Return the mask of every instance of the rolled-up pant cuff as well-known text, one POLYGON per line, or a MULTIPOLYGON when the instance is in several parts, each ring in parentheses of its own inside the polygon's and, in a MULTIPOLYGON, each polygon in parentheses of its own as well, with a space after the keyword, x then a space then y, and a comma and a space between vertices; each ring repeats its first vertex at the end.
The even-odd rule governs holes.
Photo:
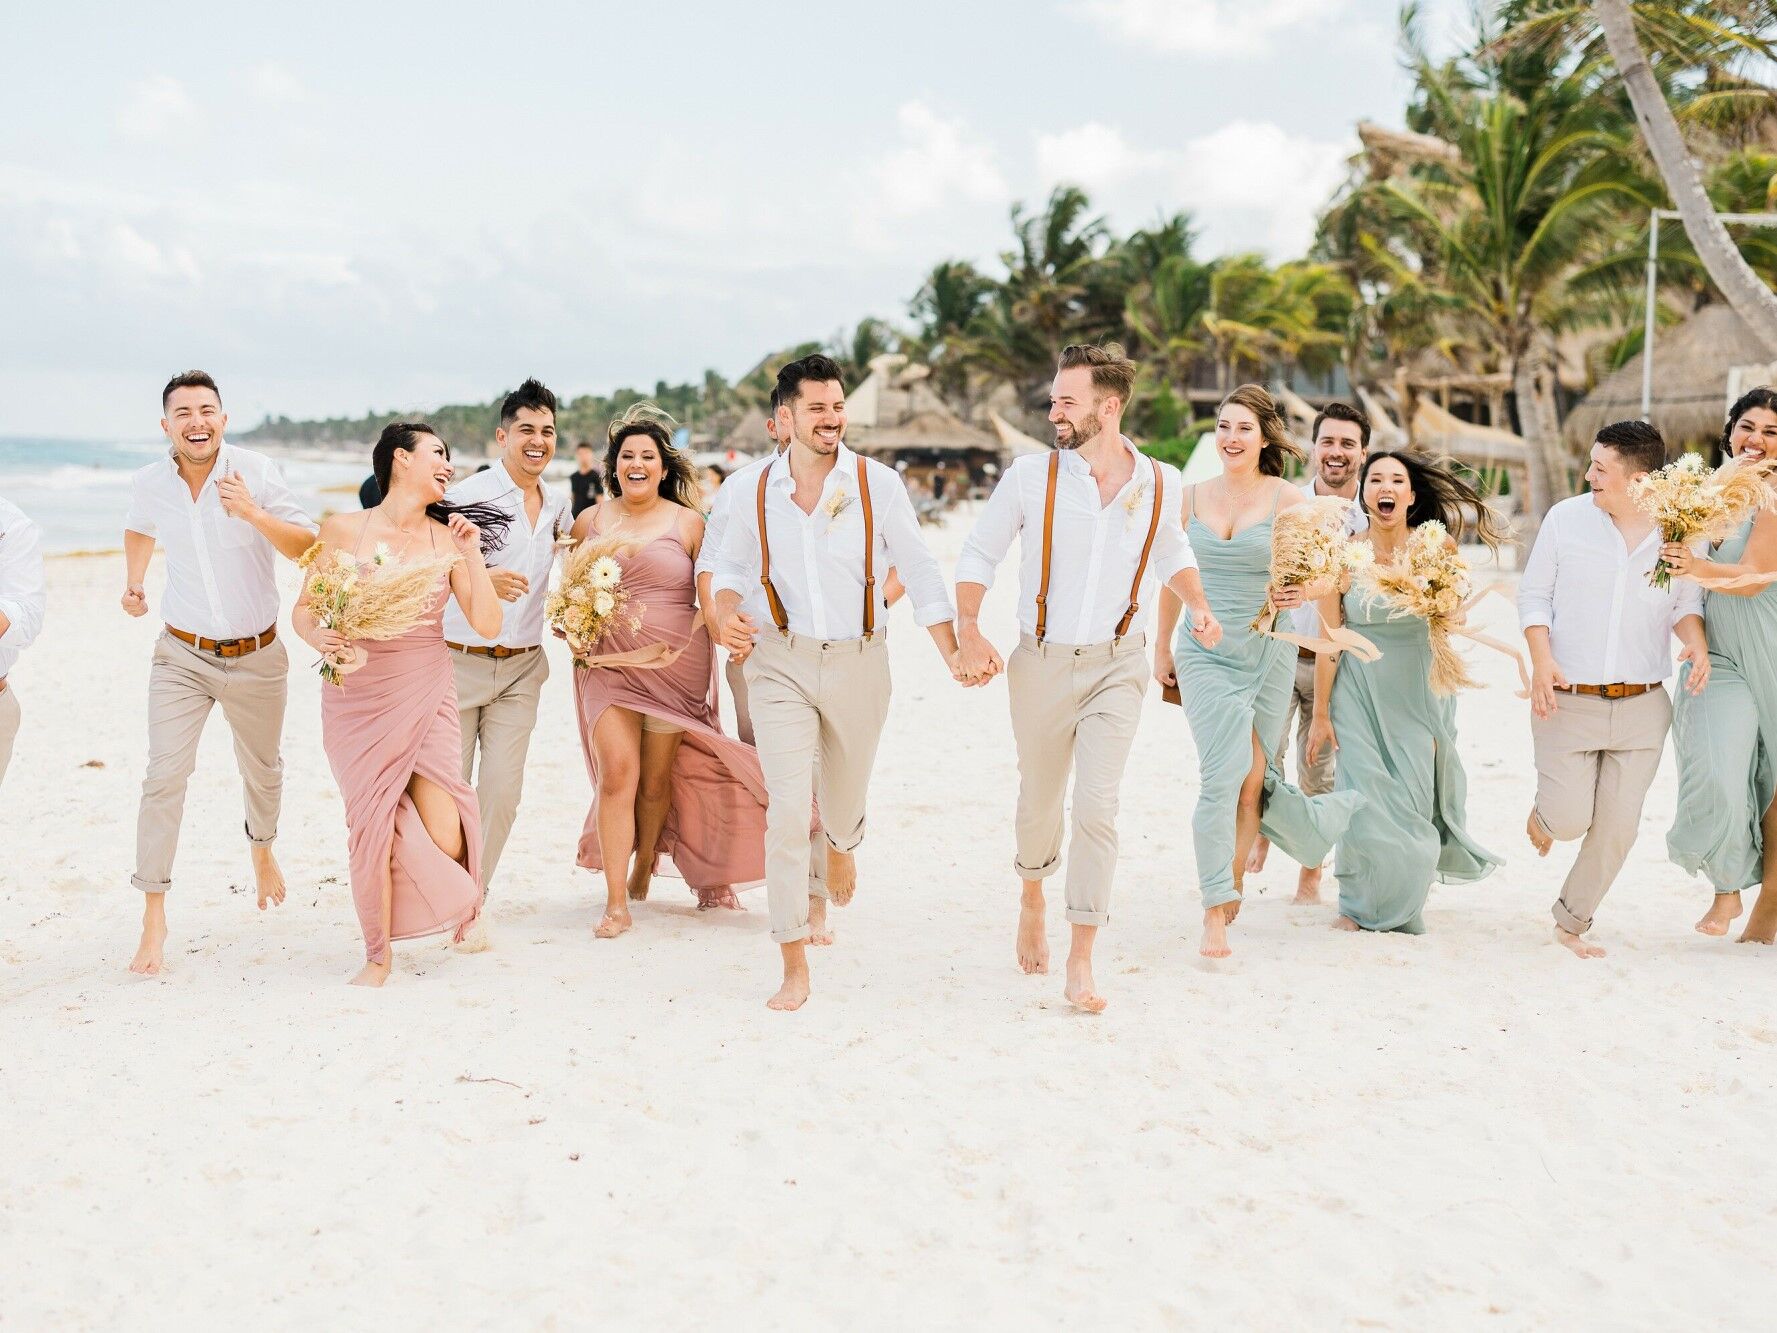
POLYGON ((1227 903, 1242 900, 1242 894, 1235 890, 1231 885, 1224 889, 1202 891, 1202 906, 1205 911, 1227 903))
POLYGON ((864 840, 864 835, 861 830, 856 838, 850 841, 848 845, 842 845, 837 841, 833 839, 830 833, 824 833, 826 844, 835 851, 845 854, 854 853, 864 840))
POLYGON ((130 883, 144 893, 166 893, 170 888, 171 881, 154 881, 145 879, 139 875, 132 874, 130 883))
POLYGON ((806 922, 799 926, 785 931, 772 930, 771 935, 773 942, 781 945, 800 941, 808 939, 812 932, 812 926, 806 922))
POLYGON ((1060 866, 1060 857, 1056 856, 1045 864, 1034 868, 1025 864, 1021 858, 1015 857, 1013 865, 1016 874, 1023 880, 1042 880, 1051 877, 1060 866))
POLYGON ((1563 903, 1558 900, 1552 907, 1552 915, 1557 925, 1562 929, 1576 935, 1581 935, 1587 932, 1592 924, 1592 920, 1582 920, 1567 909, 1563 903))
POLYGON ((1108 913, 1071 908, 1065 910, 1065 918, 1071 924, 1093 926, 1097 927, 1108 926, 1110 918, 1108 913))

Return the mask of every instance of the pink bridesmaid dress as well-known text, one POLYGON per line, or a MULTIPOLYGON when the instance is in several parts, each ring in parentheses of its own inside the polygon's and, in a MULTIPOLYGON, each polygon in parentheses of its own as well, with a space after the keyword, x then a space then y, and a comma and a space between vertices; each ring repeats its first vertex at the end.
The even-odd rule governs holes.
POLYGON ((369 961, 387 961, 390 941, 464 929, 478 915, 483 895, 480 874, 482 836, 477 796, 461 775, 461 743, 454 675, 442 632, 441 614, 449 592, 448 582, 440 591, 431 616, 398 639, 357 643, 369 660, 337 686, 322 686, 323 744, 345 804, 351 884, 369 961), (415 773, 436 784, 454 799, 463 830, 466 866, 449 857, 432 841, 406 788, 415 773), (384 874, 393 875, 390 927, 386 936, 380 919, 384 874))
POLYGON ((664 644, 680 653, 670 665, 655 670, 630 666, 574 668, 580 737, 595 795, 579 843, 578 865, 595 871, 604 868, 597 824, 598 767, 590 737, 606 708, 617 706, 669 722, 685 732, 673 764, 670 805, 657 849, 656 869, 666 857, 706 907, 732 901, 732 891, 763 883, 766 790, 755 748, 722 733, 717 704, 714 652, 707 630, 696 618, 694 561, 674 533, 665 534, 618 558, 631 609, 642 608, 641 626, 613 625, 594 651, 600 657, 664 644))

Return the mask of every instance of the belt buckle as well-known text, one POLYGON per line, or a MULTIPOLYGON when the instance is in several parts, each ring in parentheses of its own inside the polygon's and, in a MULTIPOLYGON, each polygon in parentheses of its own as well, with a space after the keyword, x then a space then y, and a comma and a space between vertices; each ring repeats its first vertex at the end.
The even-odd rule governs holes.
POLYGON ((1627 696, 1627 686, 1619 681, 1604 686, 1604 697, 1609 700, 1621 700, 1627 696))
POLYGON ((238 646, 245 640, 238 638, 216 640, 213 652, 220 660, 239 656, 238 646), (237 650, 232 652, 226 651, 231 649, 237 650))

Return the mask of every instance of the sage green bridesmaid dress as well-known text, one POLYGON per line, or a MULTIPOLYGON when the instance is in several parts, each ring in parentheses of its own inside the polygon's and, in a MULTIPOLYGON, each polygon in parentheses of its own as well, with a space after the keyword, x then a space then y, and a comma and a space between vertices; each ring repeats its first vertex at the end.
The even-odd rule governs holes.
POLYGON ((1338 846, 1333 870, 1339 882, 1339 912, 1366 930, 1424 933, 1422 912, 1433 883, 1465 883, 1484 879, 1503 861, 1473 841, 1465 828, 1466 776, 1456 744, 1454 696, 1439 696, 1429 686, 1432 662, 1428 625, 1421 617, 1391 614, 1387 604, 1354 589, 1342 599, 1346 625, 1380 649, 1380 659, 1366 663, 1347 653, 1338 664, 1329 710, 1338 745, 1335 790, 1360 794, 1364 799, 1338 846))
MULTIPOLYGON (((1675 819, 1667 840, 1670 859, 1691 874, 1704 873, 1718 894, 1736 892, 1759 884, 1762 878, 1762 816, 1777 789, 1772 757, 1777 745, 1777 584, 1748 597, 1715 592, 1705 593, 1704 610, 1711 662, 1709 681, 1699 696, 1685 688, 1691 666, 1682 666, 1675 696, 1672 733, 1678 766, 1679 786, 1675 819)), ((1743 558, 1754 520, 1750 520, 1709 556, 1713 563, 1738 564, 1743 558)))
POLYGON ((1193 839, 1203 908, 1207 909, 1238 899, 1233 873, 1238 795, 1252 764, 1255 731, 1267 763, 1260 829, 1272 844, 1301 865, 1320 865, 1364 797, 1351 791, 1310 798, 1286 782, 1275 761, 1283 735, 1296 655, 1294 645, 1247 629, 1267 598, 1274 514, 1224 540, 1196 518, 1193 487, 1185 494, 1190 513, 1186 526, 1208 602, 1224 633, 1215 649, 1204 648, 1191 635, 1183 617, 1173 647, 1181 698, 1200 760, 1200 790, 1193 818, 1193 839))

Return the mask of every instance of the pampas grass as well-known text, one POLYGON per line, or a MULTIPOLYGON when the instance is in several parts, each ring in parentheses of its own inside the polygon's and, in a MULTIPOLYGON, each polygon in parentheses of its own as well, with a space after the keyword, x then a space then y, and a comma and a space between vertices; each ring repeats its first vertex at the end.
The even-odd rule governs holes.
POLYGON ((545 598, 545 618, 552 628, 562 631, 577 663, 583 664, 612 624, 623 623, 634 631, 642 625, 640 609, 629 611, 630 594, 622 583, 622 567, 616 555, 630 543, 619 539, 587 540, 570 551, 564 559, 558 586, 545 598))
MULTIPOLYGON (((370 557, 363 559, 316 542, 297 561, 308 573, 302 602, 319 623, 351 642, 392 640, 405 634, 432 616, 440 587, 460 557, 454 554, 395 560, 386 544, 378 543, 370 557)), ((326 683, 340 686, 343 676, 363 663, 356 651, 352 660, 322 659, 321 674, 326 683)))
POLYGON ((1435 694, 1446 695, 1478 686, 1449 639, 1452 631, 1461 625, 1470 592, 1470 571, 1466 562, 1452 544, 1443 523, 1430 520, 1412 529, 1392 561, 1374 563, 1360 574, 1368 594, 1390 606, 1394 615, 1416 617, 1427 621, 1433 662, 1429 683, 1435 694))
MULTIPOLYGON (((1344 574, 1361 562, 1360 543, 1350 543, 1345 536, 1352 503, 1337 496, 1318 496, 1279 512, 1274 522, 1269 582, 1272 588, 1301 587, 1309 600, 1335 590, 1344 574)), ((1268 633, 1279 611, 1268 592, 1265 603, 1248 628, 1259 633, 1268 633)))
MULTIPOLYGON (((1749 516, 1774 503, 1768 481, 1777 459, 1743 462, 1733 459, 1710 472, 1700 455, 1688 452, 1684 457, 1631 483, 1631 496, 1638 509, 1656 523, 1663 542, 1689 545, 1697 541, 1720 542, 1730 536, 1749 516)), ((1648 574, 1649 584, 1662 589, 1669 587, 1672 571, 1662 557, 1648 574)))

